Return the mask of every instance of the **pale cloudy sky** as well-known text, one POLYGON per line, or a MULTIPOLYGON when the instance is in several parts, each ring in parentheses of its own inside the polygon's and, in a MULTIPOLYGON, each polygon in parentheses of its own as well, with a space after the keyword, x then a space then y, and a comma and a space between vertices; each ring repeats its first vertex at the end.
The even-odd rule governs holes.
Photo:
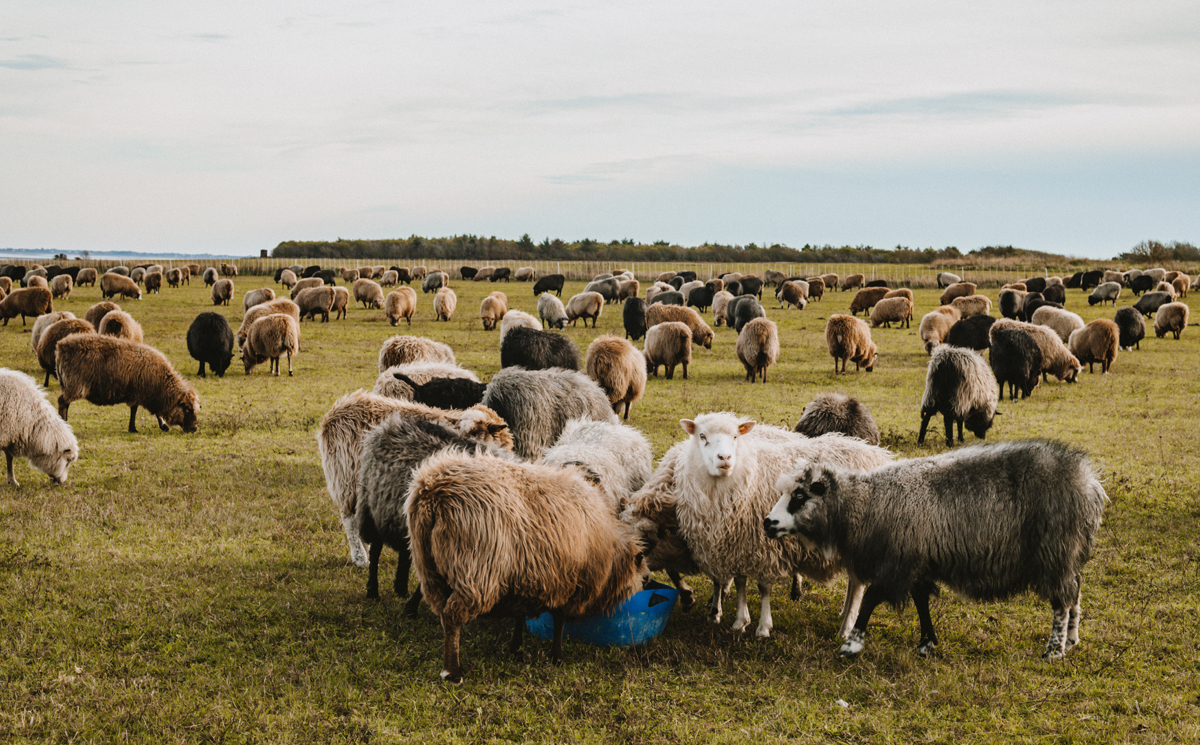
POLYGON ((0 247, 254 254, 286 240, 467 234, 643 241, 937 246, 1009 245, 1107 258, 1147 238, 1200 242, 1200 2, 852 2, 715 3, 705 2, 368 2, 111 0, 105 3, 0 1, 0 247))

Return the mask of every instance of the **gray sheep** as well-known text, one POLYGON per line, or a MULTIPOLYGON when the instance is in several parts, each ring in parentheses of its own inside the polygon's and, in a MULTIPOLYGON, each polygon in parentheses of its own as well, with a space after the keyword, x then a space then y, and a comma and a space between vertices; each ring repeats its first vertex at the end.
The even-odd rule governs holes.
POLYGON ((804 409, 794 431, 809 437, 817 437, 830 433, 838 433, 860 439, 872 445, 880 445, 880 433, 870 411, 865 406, 855 399, 841 393, 823 393, 817 395, 804 409))
POLYGON ((543 370, 527 370, 520 368, 503 368, 493 377, 484 395, 482 405, 492 409, 508 424, 514 441, 514 452, 524 459, 536 459, 557 440, 569 420, 583 416, 598 421, 618 421, 604 391, 582 372, 554 368, 543 370))
POLYGON ((975 351, 942 344, 933 351, 927 370, 926 386, 921 405, 921 424, 917 445, 923 444, 930 419, 940 412, 944 420, 947 447, 953 447, 953 424, 958 424, 958 440, 963 441, 963 424, 981 439, 985 438, 995 416, 1000 389, 987 362, 975 351))

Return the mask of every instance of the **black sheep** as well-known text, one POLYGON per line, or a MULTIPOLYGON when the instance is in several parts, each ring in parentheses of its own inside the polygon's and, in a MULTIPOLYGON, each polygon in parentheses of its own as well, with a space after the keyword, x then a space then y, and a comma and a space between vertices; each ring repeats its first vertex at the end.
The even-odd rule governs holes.
POLYGON ((726 283, 725 290, 735 297, 741 295, 741 283, 737 280, 726 283))
POLYGON ((502 280, 506 282, 510 282, 512 272, 511 268, 505 267, 499 267, 494 270, 490 278, 490 282, 496 282, 502 280))
POLYGON ((1042 277, 1033 277, 1022 281, 1026 286, 1027 291, 1040 293, 1044 291, 1048 284, 1047 278, 1042 277))
POLYGON ((1140 350, 1140 341, 1145 335, 1145 322, 1141 313, 1133 307, 1124 307, 1117 311, 1113 319, 1119 329, 1119 347, 1126 349, 1136 348, 1140 350))
POLYGON ((533 288, 533 296, 536 297, 540 295, 544 292, 554 292, 557 296, 561 298, 563 287, 565 283, 565 276, 561 274, 551 274, 538 279, 533 288))
POLYGON ((317 272, 314 276, 322 279, 325 285, 335 286, 336 284, 337 273, 331 269, 325 269, 317 272))
POLYGON ((1018 329, 1002 329, 995 330, 992 335, 990 357, 990 364, 999 386, 999 400, 1003 400, 1005 383, 1009 386, 1010 399, 1015 401, 1017 388, 1021 390, 1022 398, 1027 398, 1039 384, 1042 364, 1042 354, 1036 342, 1028 332, 1018 329))
POLYGON ((652 305, 658 303, 666 305, 671 305, 684 306, 684 299, 681 293, 673 290, 657 293, 652 299, 650 303, 652 305))
POLYGON ((976 315, 956 322, 950 329, 943 341, 947 345, 980 351, 990 348, 989 334, 992 324, 996 321, 993 317, 985 315, 976 315))
POLYGON ((1047 301, 1041 293, 1031 293, 1025 297, 1021 312, 1022 320, 1029 322, 1036 310, 1041 307, 1048 306, 1059 308, 1064 308, 1060 303, 1047 301))
POLYGON ((439 272, 432 272, 426 276, 422 286, 422 291, 424 295, 437 290, 443 286, 445 277, 443 273, 439 272))
POLYGON ((685 282, 684 277, 677 275, 667 282, 674 290, 678 291, 682 286, 685 282))
POLYGON ((676 275, 684 279, 684 283, 695 281, 697 278, 697 272, 690 270, 685 270, 680 272, 676 275))
POLYGON ((1059 283, 1053 285, 1049 285, 1041 292, 1046 301, 1057 303, 1061 305, 1065 304, 1066 296, 1065 287, 1059 283))
POLYGON ((476 275, 478 271, 478 268, 463 266, 460 269, 460 275, 462 279, 467 280, 473 279, 476 275))
POLYGON ((740 294, 745 295, 753 295, 761 299, 762 289, 764 285, 764 281, 760 278, 754 277, 746 277, 739 280, 740 286, 740 294))
POLYGON ((1149 292, 1142 296, 1132 307, 1142 314, 1147 317, 1154 315, 1161 306, 1174 301, 1173 297, 1170 293, 1164 292, 1149 292))
POLYGON ((1091 270, 1083 273, 1080 283, 1080 288, 1085 291, 1099 286, 1103 281, 1104 272, 1101 270, 1091 270))
POLYGON ((278 284, 281 278, 282 272, 286 270, 286 267, 281 267, 274 271, 274 276, 273 281, 278 284))
POLYGON ((1009 319, 1018 319, 1023 298, 1019 291, 1012 290, 1010 291, 1002 291, 999 297, 999 307, 1002 317, 1009 319))
POLYGON ((315 276, 321 271, 321 267, 318 265, 311 265, 303 269, 301 276, 301 278, 310 278, 315 276))
POLYGON ((413 280, 409 269, 401 267, 394 266, 390 268, 397 272, 397 276, 398 282, 401 282, 407 285, 413 280))
POLYGON ((1066 289, 1077 289, 1081 288, 1084 272, 1076 272, 1064 282, 1066 289))
POLYGON ((711 307, 715 293, 711 287, 706 286, 704 287, 697 287, 691 290, 687 299, 687 307, 696 307, 699 312, 706 312, 711 307))
POLYGON ((755 318, 766 317, 765 311, 758 299, 751 295, 742 295, 732 300, 727 308, 727 318, 733 317, 733 326, 739 335, 744 326, 755 318))
POLYGON ((1144 293, 1153 291, 1157 285, 1157 283, 1152 275, 1143 274, 1133 278, 1130 284, 1130 288, 1134 295, 1138 296, 1144 293))
POLYGON ((646 324, 646 303, 642 298, 632 297, 625 301, 623 309, 623 321, 626 334, 626 338, 637 340, 645 337, 647 329, 646 324))
POLYGON ((881 279, 877 279, 869 281, 865 284, 865 287, 889 287, 887 280, 881 279))
POLYGON ((508 330, 501 344, 501 368, 519 366, 529 370, 538 370, 558 367, 577 371, 581 369, 579 350, 575 343, 568 337, 530 328, 521 327, 508 330))
POLYGON ((198 377, 206 377, 205 367, 207 363, 218 377, 222 377, 229 366, 233 357, 234 335, 230 325, 224 316, 218 312, 204 311, 196 317, 189 328, 186 339, 189 354, 199 362, 198 377))
POLYGON ((480 403, 487 385, 464 378, 432 378, 424 384, 418 384, 402 373, 396 372, 393 377, 413 388, 413 401, 428 406, 444 409, 466 409, 480 403))

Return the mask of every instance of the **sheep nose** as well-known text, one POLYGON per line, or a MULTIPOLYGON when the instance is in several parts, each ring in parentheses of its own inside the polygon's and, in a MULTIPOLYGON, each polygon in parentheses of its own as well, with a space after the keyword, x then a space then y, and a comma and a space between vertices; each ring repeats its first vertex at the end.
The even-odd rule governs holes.
POLYGON ((763 519, 763 526, 765 531, 768 536, 773 538, 775 530, 776 522, 773 518, 768 517, 763 519))

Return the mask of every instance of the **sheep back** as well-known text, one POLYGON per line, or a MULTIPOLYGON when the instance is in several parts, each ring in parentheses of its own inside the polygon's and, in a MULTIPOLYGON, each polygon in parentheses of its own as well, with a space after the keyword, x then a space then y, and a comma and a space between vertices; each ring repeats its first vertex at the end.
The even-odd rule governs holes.
POLYGON ((1173 334, 1174 339, 1178 340, 1182 332, 1186 327, 1189 315, 1189 305, 1179 302, 1174 302, 1161 305, 1155 313, 1154 328, 1157 338, 1163 338, 1168 332, 1173 334))
POLYGON ((569 370, 577 370, 581 368, 578 348, 572 340, 565 336, 525 327, 511 329, 501 341, 500 354, 501 368, 518 366, 530 370, 541 370, 551 368, 561 368, 569 370))
POLYGON ((570 419, 585 417, 600 421, 617 421, 605 392, 582 372, 558 368, 531 370, 515 367, 506 367, 497 372, 487 387, 482 404, 496 412, 508 425, 514 441, 514 452, 525 459, 539 458, 543 450, 555 442, 570 419))
POLYGON ((620 406, 624 404, 624 418, 628 419, 630 405, 644 395, 647 378, 645 358, 629 341, 615 336, 603 335, 594 339, 587 349, 586 372, 606 393, 615 413, 620 414, 620 406))
POLYGON ((868 408, 856 399, 840 393, 823 393, 817 395, 805 408, 793 431, 811 438, 819 437, 826 434, 835 433, 857 438, 872 445, 880 445, 880 432, 868 408))
POLYGON ((746 381, 753 383, 760 374, 765 385, 767 378, 767 368, 778 360, 780 348, 777 325, 771 320, 764 318, 757 318, 750 321, 741 329, 736 344, 736 352, 746 371, 746 381))
POLYGON ((198 376, 206 378, 205 365, 209 365, 218 377, 223 377, 231 362, 233 356, 234 334, 228 321, 222 314, 212 311, 206 311, 199 314, 193 321, 188 330, 186 340, 189 353, 199 364, 198 376))
POLYGON ((832 314, 826 323, 825 334, 828 352, 835 361, 835 375, 840 361, 843 374, 848 361, 856 361, 856 371, 862 368, 869 372, 873 371, 877 353, 877 349, 870 336, 870 329, 867 323, 851 315, 841 314, 832 314))
POLYGON ((53 311, 52 295, 49 289, 38 287, 31 287, 13 290, 0 301, 0 318, 3 318, 3 325, 7 325, 9 319, 20 315, 24 326, 26 317, 34 318, 53 311))
POLYGON ((378 368, 381 373, 393 366, 421 362, 439 362, 453 365, 457 364, 453 350, 446 344, 422 337, 398 335, 385 340, 381 347, 378 360, 378 368))

